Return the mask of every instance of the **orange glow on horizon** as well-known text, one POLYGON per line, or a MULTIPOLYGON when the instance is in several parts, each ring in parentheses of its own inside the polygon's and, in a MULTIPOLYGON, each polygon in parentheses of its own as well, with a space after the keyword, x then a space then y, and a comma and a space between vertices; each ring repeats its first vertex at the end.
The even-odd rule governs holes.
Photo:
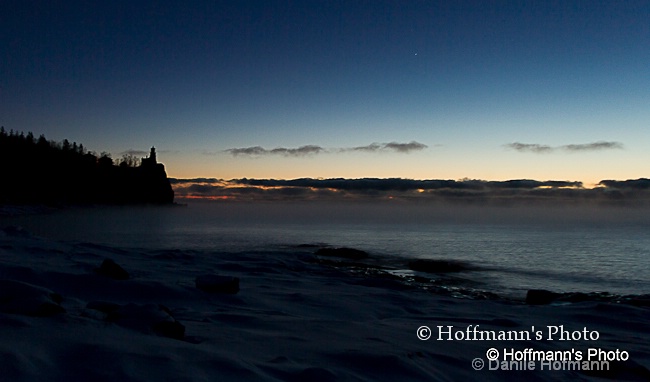
POLYGON ((236 200, 237 198, 233 196, 222 195, 218 196, 209 196, 189 195, 185 195, 177 197, 180 199, 204 200, 236 200))

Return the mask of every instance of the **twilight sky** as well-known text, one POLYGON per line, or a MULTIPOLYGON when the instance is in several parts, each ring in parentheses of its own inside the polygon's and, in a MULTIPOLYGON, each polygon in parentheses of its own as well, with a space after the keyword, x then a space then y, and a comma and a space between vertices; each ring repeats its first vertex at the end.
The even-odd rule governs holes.
POLYGON ((145 152, 155 144, 170 177, 259 178, 288 179, 307 177, 450 179, 470 178, 490 180, 525 179, 583 181, 587 186, 603 179, 647 178, 650 159, 650 1, 641 1, 245 1, 102 1, 6 1, 0 3, 0 122, 7 130, 30 131, 50 139, 78 141, 94 152, 109 151, 116 159, 126 152, 145 152))

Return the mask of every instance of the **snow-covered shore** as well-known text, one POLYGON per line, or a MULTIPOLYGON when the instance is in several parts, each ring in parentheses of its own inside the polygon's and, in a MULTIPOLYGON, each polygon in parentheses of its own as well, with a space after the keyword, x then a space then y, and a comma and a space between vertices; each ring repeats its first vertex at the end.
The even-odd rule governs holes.
POLYGON ((557 305, 531 306, 522 302, 459 299, 433 294, 420 288, 377 275, 354 273, 315 261, 313 251, 302 247, 276 254, 269 252, 213 253, 190 250, 156 250, 119 248, 87 243, 60 242, 35 237, 18 229, 3 229, 0 236, 0 379, 10 381, 231 381, 402 381, 533 380, 650 380, 650 308, 596 301, 557 305), (525 348, 543 352, 563 350, 586 359, 591 349, 600 349, 600 358, 625 353, 628 360, 608 362, 609 371, 588 371, 574 363, 510 363, 488 362, 486 352, 492 348, 498 350, 500 362, 510 350, 519 357, 527 357, 525 348), (238 293, 207 292, 196 287, 197 276, 216 275, 240 279, 238 293), (127 271, 130 277, 123 281, 96 271, 107 257, 127 271), (476 330, 499 334, 518 333, 528 337, 506 340, 476 340, 476 330), (498 365, 536 370, 493 370, 498 365), (563 329, 571 337, 580 339, 561 340, 563 329), (432 333, 428 341, 417 338, 432 333), (560 333, 549 334, 556 326, 560 333))

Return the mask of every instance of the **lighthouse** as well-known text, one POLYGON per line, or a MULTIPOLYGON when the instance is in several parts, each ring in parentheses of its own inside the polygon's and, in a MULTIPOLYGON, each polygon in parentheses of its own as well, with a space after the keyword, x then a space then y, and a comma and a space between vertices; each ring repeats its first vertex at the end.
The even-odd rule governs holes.
POLYGON ((148 166, 155 167, 157 163, 156 153, 155 151, 155 147, 152 146, 151 149, 149 157, 145 158, 142 158, 141 165, 142 166, 148 166))

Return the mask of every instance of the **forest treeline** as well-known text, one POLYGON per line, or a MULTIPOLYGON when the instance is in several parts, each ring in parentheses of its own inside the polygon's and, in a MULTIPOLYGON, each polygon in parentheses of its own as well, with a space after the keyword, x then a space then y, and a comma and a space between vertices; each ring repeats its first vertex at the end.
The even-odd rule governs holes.
POLYGON ((162 164, 156 162, 154 148, 150 157, 142 160, 131 155, 124 155, 116 164, 109 153, 98 154, 86 150, 82 144, 71 143, 66 139, 61 142, 49 141, 42 135, 36 139, 31 131, 26 134, 12 131, 8 132, 2 127, 0 131, 0 176, 2 180, 0 188, 0 203, 85 204, 164 204, 173 203, 174 194, 162 164))

